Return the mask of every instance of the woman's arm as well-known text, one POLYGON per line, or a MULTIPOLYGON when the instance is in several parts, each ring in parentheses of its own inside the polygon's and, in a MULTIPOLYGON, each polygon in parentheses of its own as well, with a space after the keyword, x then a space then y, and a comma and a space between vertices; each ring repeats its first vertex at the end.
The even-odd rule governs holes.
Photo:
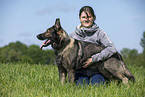
POLYGON ((92 56, 92 60, 93 64, 95 62, 101 61, 110 57, 115 53, 117 52, 115 47, 113 43, 110 39, 106 33, 107 32, 101 31, 100 30, 99 36, 99 40, 101 41, 99 41, 104 47, 105 45, 105 49, 101 51, 101 52, 96 54, 92 56))

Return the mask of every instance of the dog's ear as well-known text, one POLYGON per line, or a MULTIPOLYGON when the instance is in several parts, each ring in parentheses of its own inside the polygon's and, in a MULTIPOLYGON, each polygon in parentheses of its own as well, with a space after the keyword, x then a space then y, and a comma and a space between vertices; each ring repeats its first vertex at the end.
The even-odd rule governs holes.
POLYGON ((55 22, 55 25, 57 28, 58 29, 61 27, 60 20, 58 17, 55 22))

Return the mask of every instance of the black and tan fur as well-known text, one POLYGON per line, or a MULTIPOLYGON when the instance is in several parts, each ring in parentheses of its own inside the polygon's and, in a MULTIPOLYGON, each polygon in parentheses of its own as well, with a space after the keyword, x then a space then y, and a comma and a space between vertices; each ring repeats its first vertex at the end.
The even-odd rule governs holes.
MULTIPOLYGON (((47 29, 44 33, 37 35, 37 38, 40 40, 46 40, 43 44, 41 48, 42 50, 42 47, 47 47, 45 46, 51 45, 55 52, 56 58, 56 63, 58 67, 60 81, 64 82, 68 72, 68 78, 70 83, 74 82, 74 75, 76 70, 82 68, 82 65, 81 65, 86 59, 91 57, 93 55, 100 52, 104 49, 104 47, 94 44, 77 40, 72 38, 69 38, 68 34, 64 31, 60 24, 60 20, 58 19, 56 19, 55 25, 47 29)), ((129 79, 130 80, 135 81, 135 79, 131 72, 129 71, 127 67, 124 63, 120 54, 118 52, 108 59, 100 62, 97 62, 86 68, 93 70, 91 71, 98 70, 103 74, 103 75, 106 79, 110 80, 114 79, 118 79, 123 81, 123 83, 127 83, 129 79)))

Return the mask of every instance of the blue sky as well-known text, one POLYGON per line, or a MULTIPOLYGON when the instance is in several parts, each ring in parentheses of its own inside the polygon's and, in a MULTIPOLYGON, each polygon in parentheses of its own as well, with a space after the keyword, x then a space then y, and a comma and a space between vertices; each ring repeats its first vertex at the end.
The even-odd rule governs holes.
MULTIPOLYGON (((94 10, 97 17, 96 22, 100 28, 106 32, 115 45, 118 51, 122 50, 123 48, 136 49, 137 49, 140 54, 143 50, 140 45, 140 41, 143 35, 142 35, 145 30, 145 0, 70 0, 72 1, 66 0, 0 0, 0 47, 2 47, 9 44, 10 42, 14 42, 19 41, 29 46, 33 44, 38 45, 40 46, 43 42, 44 41, 39 41, 36 37, 36 35, 43 32, 54 24, 56 18, 60 18, 62 27, 65 29, 68 34, 72 32, 79 23, 80 25, 79 16, 78 18, 79 10, 80 8, 86 5, 92 6, 94 10)), ((51 48, 50 46, 47 48, 51 48)))

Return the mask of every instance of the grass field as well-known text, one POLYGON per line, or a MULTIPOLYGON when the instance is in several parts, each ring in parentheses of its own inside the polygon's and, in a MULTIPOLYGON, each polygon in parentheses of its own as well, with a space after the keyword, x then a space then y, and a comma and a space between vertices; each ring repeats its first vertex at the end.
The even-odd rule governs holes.
POLYGON ((33 64, 35 65, 17 63, 17 64, 10 63, 8 64, 2 64, 1 62, 0 67, 0 97, 145 97, 145 69, 142 67, 128 66, 128 67, 135 77, 137 81, 133 84, 131 81, 128 85, 121 84, 117 85, 117 82, 114 81, 109 83, 108 85, 102 85, 98 87, 93 86, 89 85, 84 87, 82 86, 77 86, 73 84, 66 83, 62 85, 59 81, 58 71, 56 66, 52 65, 44 65, 38 64, 40 65, 33 64))

